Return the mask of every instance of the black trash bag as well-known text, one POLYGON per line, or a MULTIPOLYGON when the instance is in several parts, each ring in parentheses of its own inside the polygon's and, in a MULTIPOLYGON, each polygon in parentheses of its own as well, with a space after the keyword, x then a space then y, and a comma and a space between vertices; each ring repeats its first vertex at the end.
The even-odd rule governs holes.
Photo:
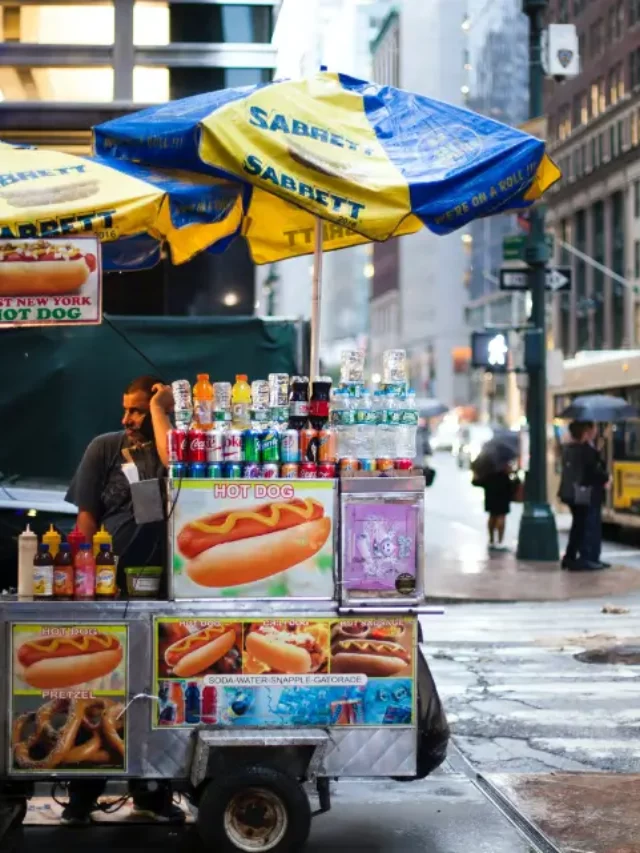
POLYGON ((391 777, 397 781, 406 782, 424 778, 429 775, 443 763, 446 757, 450 731, 445 712, 439 696, 427 662, 420 648, 418 654, 417 676, 418 688, 418 727, 417 772, 415 777, 391 777))
POLYGON ((418 740, 417 769, 416 779, 423 779, 441 765, 446 757, 450 731, 445 712, 427 662, 420 648, 418 654, 417 678, 418 682, 418 723, 419 727, 418 740))

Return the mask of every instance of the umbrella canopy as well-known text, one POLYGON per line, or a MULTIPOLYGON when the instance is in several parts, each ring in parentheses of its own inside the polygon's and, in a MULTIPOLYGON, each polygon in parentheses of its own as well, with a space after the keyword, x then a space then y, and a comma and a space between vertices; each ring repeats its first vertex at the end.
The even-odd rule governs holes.
POLYGON ((436 398, 421 398, 416 400, 416 405, 418 409, 419 416, 426 419, 436 417, 449 411, 449 407, 444 404, 436 398))
POLYGON ((630 405, 624 399, 610 395, 583 395, 575 398, 571 404, 560 414, 560 418, 579 421, 612 422, 639 417, 638 409, 630 405))
POLYGON ((502 431, 485 443, 476 459, 472 460, 471 467, 476 476, 480 476, 500 470, 514 461, 519 456, 519 434, 507 431, 502 431))
POLYGON ((424 226, 439 234, 447 234, 476 218, 528 206, 561 176, 544 152, 544 143, 520 131, 471 112, 401 90, 322 71, 309 79, 218 91, 151 108, 99 125, 93 135, 97 154, 154 165, 240 178, 254 186, 244 231, 256 262, 268 262, 314 252, 313 221, 316 216, 333 224, 322 234, 324 251, 413 232, 424 226), (285 205, 273 205, 274 195, 285 205))
POLYGON ((0 238, 12 240, 54 237, 95 233, 104 243, 123 239, 119 247, 123 269, 139 253, 153 247, 155 240, 168 242, 174 264, 182 263, 197 253, 238 233, 242 219, 242 185, 210 176, 164 171, 120 161, 79 157, 51 150, 0 144, 0 238), (136 235, 149 235, 144 240, 136 235))

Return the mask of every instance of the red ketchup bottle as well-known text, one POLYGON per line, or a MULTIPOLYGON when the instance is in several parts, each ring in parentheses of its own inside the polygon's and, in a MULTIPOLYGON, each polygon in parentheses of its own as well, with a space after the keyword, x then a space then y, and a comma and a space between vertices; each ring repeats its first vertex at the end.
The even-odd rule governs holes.
POLYGON ((67 539, 68 544, 70 545, 72 562, 75 558, 80 548, 81 544, 87 541, 85 537, 76 524, 73 530, 68 534, 67 539))

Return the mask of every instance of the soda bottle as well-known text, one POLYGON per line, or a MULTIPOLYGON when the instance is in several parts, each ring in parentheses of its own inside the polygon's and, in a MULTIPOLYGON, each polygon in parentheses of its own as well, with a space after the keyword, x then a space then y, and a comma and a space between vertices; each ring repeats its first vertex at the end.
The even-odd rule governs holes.
POLYGON ((31 599, 33 596, 33 574, 34 560, 38 551, 38 540, 36 535, 27 523, 25 531, 18 538, 18 595, 20 599, 31 599))
POLYGON ((190 681, 185 692, 185 722, 188 724, 199 724, 201 719, 200 694, 200 690, 196 682, 190 681))
POLYGON ((74 600, 90 600, 94 598, 95 594, 95 582, 96 568, 95 559, 93 555, 91 545, 85 542, 81 544, 75 559, 74 564, 75 573, 74 580, 74 600))
POLYGON ((248 429, 250 425, 251 389, 247 379, 247 375, 243 374, 238 374, 232 389, 231 399, 232 405, 232 425, 234 429, 248 429))
POLYGON ((53 596, 53 559, 50 552, 49 544, 43 543, 38 546, 38 550, 33 562, 33 593, 34 599, 38 600, 42 599, 51 600, 53 596))
POLYGON ((42 537, 42 543, 48 545, 52 559, 56 557, 61 541, 62 537, 51 523, 50 528, 42 537))
POLYGON ((111 547, 110 543, 104 543, 100 545, 100 550, 96 559, 96 570, 95 595, 97 599, 107 600, 115 598, 117 590, 116 583, 116 565, 114 556, 111 547))
POLYGON ((323 429, 328 424, 330 409, 330 398, 332 381, 330 377, 324 376, 320 376, 313 379, 312 393, 309 406, 309 419, 312 427, 317 430, 323 429))
POLYGON ((217 723, 217 689, 213 686, 206 686, 203 688, 201 708, 201 723, 211 725, 217 723))
POLYGON ((102 544, 106 544, 110 547, 112 547, 112 537, 102 524, 99 531, 96 532, 93 537, 93 553, 96 558, 99 553, 102 544))
POLYGON ((204 429, 211 429, 213 425, 213 416, 214 394, 213 386, 209 380, 209 374, 198 374, 196 383, 193 387, 193 396, 194 422, 200 427, 204 429))
POLYGON ((54 560, 53 575, 53 595, 56 600, 72 600, 74 596, 74 567, 70 543, 66 542, 61 544, 58 552, 54 560))
POLYGON ((309 416, 309 378, 302 376, 296 376, 291 378, 291 383, 289 399, 289 425, 291 429, 301 430, 306 426, 309 416))

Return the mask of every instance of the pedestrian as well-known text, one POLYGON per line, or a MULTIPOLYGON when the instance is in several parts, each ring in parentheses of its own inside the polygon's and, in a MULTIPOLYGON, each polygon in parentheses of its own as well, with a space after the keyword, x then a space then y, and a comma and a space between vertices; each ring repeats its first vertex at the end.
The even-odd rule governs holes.
POLYGON ((608 568, 608 564, 600 562, 601 532, 601 510, 605 487, 609 479, 603 459, 595 445, 596 427, 592 422, 574 422, 569 425, 570 441, 562 447, 562 470, 558 498, 569 507, 572 517, 572 522, 566 549, 561 568, 571 571, 584 571, 608 568))
POLYGON ((488 545, 490 550, 506 550, 503 543, 506 525, 506 517, 510 511, 510 506, 514 493, 514 482, 510 464, 506 464, 497 469, 483 474, 481 478, 474 478, 473 484, 483 488, 485 496, 484 505, 485 510, 488 514, 488 527, 489 541, 488 545))

